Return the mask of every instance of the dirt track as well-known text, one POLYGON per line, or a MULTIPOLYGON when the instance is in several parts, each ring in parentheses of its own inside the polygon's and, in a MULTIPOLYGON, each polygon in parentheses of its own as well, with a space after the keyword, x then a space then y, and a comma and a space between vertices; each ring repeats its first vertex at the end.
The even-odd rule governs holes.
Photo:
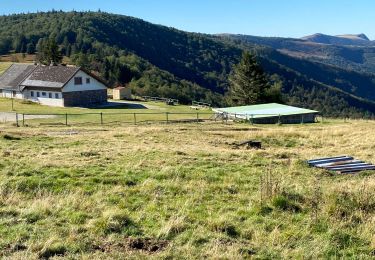
MULTIPOLYGON (((6 112, 0 112, 0 123, 13 122, 17 121, 16 120, 16 113, 6 112)), ((44 115, 27 115, 26 114, 25 119, 30 119, 47 118, 52 118, 56 116, 44 115)), ((19 120, 21 119, 19 116, 19 120)))

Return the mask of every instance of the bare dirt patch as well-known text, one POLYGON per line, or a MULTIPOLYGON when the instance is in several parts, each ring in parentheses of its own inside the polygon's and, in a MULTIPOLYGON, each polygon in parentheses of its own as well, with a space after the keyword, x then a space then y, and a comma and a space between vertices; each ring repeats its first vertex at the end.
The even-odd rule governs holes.
POLYGON ((130 237, 128 238, 127 238, 122 242, 111 244, 113 243, 104 244, 106 245, 96 247, 96 250, 97 249, 103 252, 120 251, 142 251, 146 253, 155 253, 161 251, 167 247, 168 243, 168 241, 164 240, 159 240, 152 238, 136 238, 130 237))

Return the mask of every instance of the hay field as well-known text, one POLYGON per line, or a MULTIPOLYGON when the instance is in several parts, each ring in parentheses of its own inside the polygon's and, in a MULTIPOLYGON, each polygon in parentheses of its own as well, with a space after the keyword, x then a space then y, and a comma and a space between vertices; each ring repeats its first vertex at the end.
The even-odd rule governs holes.
POLYGON ((375 162, 374 153, 375 136, 373 132, 375 122, 349 121, 307 125, 277 126, 252 126, 245 124, 190 124, 135 126, 27 127, 0 126, 0 256, 19 259, 56 257, 89 259, 128 258, 184 258, 188 259, 217 258, 237 259, 242 258, 271 259, 286 258, 351 258, 372 259, 375 253, 375 175, 371 172, 341 176, 308 167, 304 160, 322 156, 351 155, 370 162, 375 162), (263 142, 264 150, 236 149, 232 143, 255 138, 263 142))

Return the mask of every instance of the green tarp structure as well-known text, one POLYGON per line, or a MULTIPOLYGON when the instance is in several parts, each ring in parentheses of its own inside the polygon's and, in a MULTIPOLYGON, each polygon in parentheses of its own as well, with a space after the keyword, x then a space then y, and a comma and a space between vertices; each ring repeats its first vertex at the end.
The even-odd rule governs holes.
POLYGON ((299 121, 304 122, 311 122, 315 121, 315 116, 319 113, 318 111, 301 108, 285 105, 274 103, 270 103, 268 104, 264 104, 244 106, 234 107, 221 108, 217 108, 213 109, 214 112, 225 115, 226 117, 233 118, 244 119, 249 120, 258 119, 258 123, 262 118, 265 123, 269 122, 270 123, 274 122, 277 118, 278 121, 283 121, 287 123, 294 123, 299 121))

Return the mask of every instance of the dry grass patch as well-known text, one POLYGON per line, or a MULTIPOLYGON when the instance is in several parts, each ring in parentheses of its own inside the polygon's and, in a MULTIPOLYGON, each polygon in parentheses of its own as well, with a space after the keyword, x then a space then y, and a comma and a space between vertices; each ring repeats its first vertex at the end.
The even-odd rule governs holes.
POLYGON ((170 258, 180 257, 191 258, 303 258, 357 257, 370 259, 374 254, 374 176, 372 172, 340 176, 307 166, 305 160, 317 157, 345 154, 373 162, 373 122, 351 121, 347 123, 286 126, 260 126, 208 124, 85 127, 63 128, 15 128, 8 125, 1 128, 1 135, 17 136, 19 140, 0 138, 0 154, 7 154, 0 162, 0 240, 1 256, 11 258, 34 257, 106 258, 141 257, 170 258), (232 143, 252 139, 263 141, 263 150, 233 149, 232 143), (74 135, 58 134, 66 131, 78 132, 74 135))

